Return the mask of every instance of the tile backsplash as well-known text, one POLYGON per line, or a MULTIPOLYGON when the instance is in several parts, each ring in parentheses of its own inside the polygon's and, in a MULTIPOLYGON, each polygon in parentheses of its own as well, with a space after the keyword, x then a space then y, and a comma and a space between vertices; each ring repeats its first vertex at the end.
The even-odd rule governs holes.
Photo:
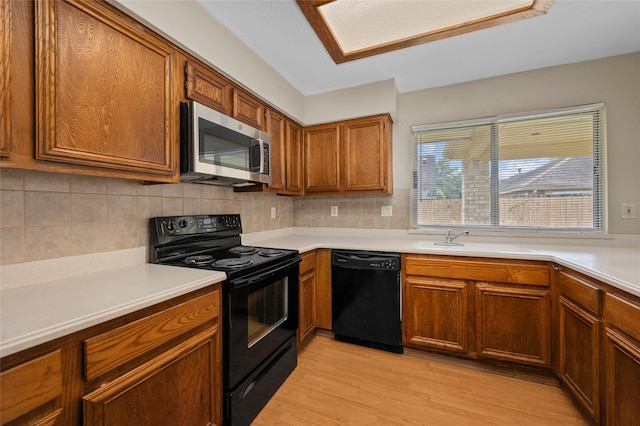
POLYGON ((264 192, 233 192, 232 188, 188 183, 147 185, 131 180, 17 170, 2 168, 0 172, 0 265, 17 263, 139 247, 148 245, 149 233, 148 219, 156 215, 241 213, 244 233, 250 233, 292 227, 370 228, 375 229, 407 229, 409 225, 409 190, 396 190, 394 195, 361 195, 286 197, 264 192), (393 216, 381 216, 381 206, 392 206, 393 216), (331 206, 338 206, 338 216, 331 216, 331 206), (271 218, 271 207, 276 207, 276 219, 271 218))
POLYGON ((244 232, 256 232, 293 226, 293 199, 269 193, 237 193, 227 187, 183 183, 150 185, 130 180, 7 169, 0 169, 0 265, 146 246, 149 239, 148 221, 150 217, 167 215, 241 213, 244 232), (276 219, 271 219, 271 207, 276 207, 276 219))
POLYGON ((356 228, 377 229, 408 229, 410 222, 410 189, 396 189, 393 195, 382 194, 362 195, 316 196, 296 197, 293 202, 294 226, 305 227, 356 228), (392 216, 381 216, 381 210, 382 206, 392 206, 392 216), (332 207, 337 207, 337 216, 331 216, 332 207))

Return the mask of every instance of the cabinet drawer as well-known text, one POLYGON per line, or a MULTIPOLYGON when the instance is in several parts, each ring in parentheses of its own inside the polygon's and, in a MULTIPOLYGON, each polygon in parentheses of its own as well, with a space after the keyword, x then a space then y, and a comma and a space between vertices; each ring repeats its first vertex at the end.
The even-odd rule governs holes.
POLYGON ((220 315, 220 290, 216 291, 185 302, 89 339, 85 340, 85 374, 87 380, 92 380, 140 356, 205 323, 213 320, 220 315))
POLYGON ((445 257, 426 255, 405 255, 404 260, 406 275, 415 275, 468 280, 549 286, 549 268, 546 263, 533 261, 503 260, 457 257, 445 257))
POLYGON ((560 294, 572 300, 577 303, 585 309, 596 315, 600 316, 602 313, 602 290, 584 281, 578 279, 562 271, 558 272, 558 282, 560 294))
POLYGON ((300 275, 304 274, 315 269, 316 263, 316 255, 314 251, 303 254, 301 257, 300 270, 300 275))
POLYGON ((640 341, 640 307, 628 301, 608 293, 605 296, 604 319, 618 328, 624 331, 634 338, 640 341))
MULTIPOLYGON (((5 371, 0 376, 0 387, 2 388, 0 404, 0 418, 3 425, 38 408, 62 395, 62 373, 61 350, 53 352, 5 371)), ((56 411, 51 415, 55 418, 60 412, 59 405, 56 411)))

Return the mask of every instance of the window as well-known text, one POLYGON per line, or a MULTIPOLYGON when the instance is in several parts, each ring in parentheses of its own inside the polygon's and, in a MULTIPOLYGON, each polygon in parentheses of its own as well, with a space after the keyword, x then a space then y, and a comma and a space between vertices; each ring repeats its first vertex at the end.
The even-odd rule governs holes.
POLYGON ((488 119, 412 127, 414 187, 412 197, 412 228, 458 225, 472 227, 603 232, 603 124, 604 106, 599 104, 525 115, 493 117, 488 119))

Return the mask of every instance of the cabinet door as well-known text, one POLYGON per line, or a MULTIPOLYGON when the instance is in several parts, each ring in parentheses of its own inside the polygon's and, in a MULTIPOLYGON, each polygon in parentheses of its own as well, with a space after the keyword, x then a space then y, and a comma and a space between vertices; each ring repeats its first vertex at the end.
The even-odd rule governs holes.
POLYGON ((339 128, 335 124, 308 127, 304 131, 304 157, 305 179, 305 193, 324 192, 338 192, 340 189, 339 147, 340 149, 339 128))
POLYGON ((388 189, 388 159, 390 155, 386 128, 389 124, 389 120, 379 117, 348 121, 342 127, 342 151, 343 189, 347 191, 384 191, 388 189))
POLYGON ((317 300, 316 304, 317 314, 317 327, 326 330, 332 330, 332 294, 331 249, 316 249, 316 270, 317 292, 317 300))
POLYGON ((202 425, 221 424, 221 396, 220 392, 221 366, 220 330, 215 326, 197 335, 150 361, 108 383, 83 397, 85 426, 164 425, 202 425))
POLYGON ((590 416, 598 422, 600 418, 600 341, 601 321, 596 317, 581 307, 565 297, 561 296, 559 300, 559 319, 558 376, 567 387, 575 399, 590 416))
POLYGON ((233 104, 232 117, 259 130, 264 130, 263 126, 266 109, 265 105, 257 99, 246 92, 237 88, 233 88, 233 104))
POLYGON ((185 85, 187 98, 194 100, 218 111, 226 115, 231 115, 231 108, 232 104, 231 100, 232 86, 230 82, 220 75, 208 68, 200 65, 192 61, 188 61, 186 65, 186 80, 185 85))
POLYGON ((0 58, 3 58, 0 64, 0 157, 10 155, 10 118, 11 96, 11 75, 13 56, 11 53, 12 31, 12 24, 11 14, 12 2, 8 0, 0 0, 0 26, 4 29, 0 35, 0 58))
POLYGON ((281 191, 286 189, 287 184, 286 179, 287 160, 286 151, 286 129, 285 131, 286 119, 274 110, 268 110, 267 115, 267 126, 266 130, 271 136, 270 154, 271 166, 271 182, 268 186, 269 190, 281 191))
POLYGON ((292 121, 286 120, 286 136, 285 140, 286 144, 286 189, 288 194, 295 194, 302 195, 303 191, 303 170, 302 127, 292 121))
POLYGON ((403 345, 417 348, 431 348, 463 353, 468 352, 468 340, 467 336, 468 324, 468 284, 465 280, 442 279, 430 277, 414 276, 406 276, 404 281, 403 322, 403 345))
POLYGON ((316 292, 317 286, 315 270, 300 276, 300 291, 299 296, 300 300, 299 323, 299 343, 301 343, 314 333, 316 326, 316 292))
POLYGON ((299 317, 298 342, 303 343, 308 337, 312 335, 316 328, 317 324, 317 313, 316 302, 317 298, 316 259, 316 251, 310 251, 301 255, 299 289, 299 317))
POLYGON ((550 367, 550 296, 547 288, 539 288, 516 286, 506 284, 478 282, 476 286, 476 347, 479 356, 483 357, 547 367, 550 367))
POLYGON ((106 3, 75 0, 55 1, 37 0, 36 5, 36 107, 37 139, 36 158, 85 165, 171 177, 157 180, 177 180, 178 105, 175 101, 174 76, 178 67, 176 56, 170 45, 106 3))
POLYGON ((2 391, 0 395, 0 423, 4 425, 17 419, 21 419, 17 424, 44 425, 58 424, 62 412, 61 403, 63 390, 62 363, 61 351, 58 350, 5 371, 0 374, 0 387, 2 391))
POLYGON ((604 336, 605 400, 605 408, 606 426, 637 425, 640 417, 640 305, 608 293, 605 295, 604 312, 605 331, 604 336))
POLYGON ((33 168, 34 156, 34 91, 35 87, 34 80, 34 33, 33 29, 34 13, 34 3, 29 1, 0 0, 0 25, 3 29, 0 33, 0 93, 0 156, 2 161, 0 165, 22 168, 33 168))
POLYGON ((553 264, 553 277, 555 284, 552 288, 558 291, 556 317, 557 342, 556 373, 584 414, 597 424, 601 420, 601 359, 602 305, 603 293, 593 280, 576 272, 553 264))

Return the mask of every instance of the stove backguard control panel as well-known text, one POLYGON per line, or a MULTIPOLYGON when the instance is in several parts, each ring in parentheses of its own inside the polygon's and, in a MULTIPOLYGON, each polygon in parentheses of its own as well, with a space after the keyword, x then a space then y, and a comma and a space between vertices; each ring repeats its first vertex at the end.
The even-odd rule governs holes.
POLYGON ((238 235, 242 233, 240 215, 195 215, 193 216, 173 216, 159 217, 152 219, 155 233, 158 238, 157 243, 162 244, 185 236, 215 234, 219 236, 238 235))

